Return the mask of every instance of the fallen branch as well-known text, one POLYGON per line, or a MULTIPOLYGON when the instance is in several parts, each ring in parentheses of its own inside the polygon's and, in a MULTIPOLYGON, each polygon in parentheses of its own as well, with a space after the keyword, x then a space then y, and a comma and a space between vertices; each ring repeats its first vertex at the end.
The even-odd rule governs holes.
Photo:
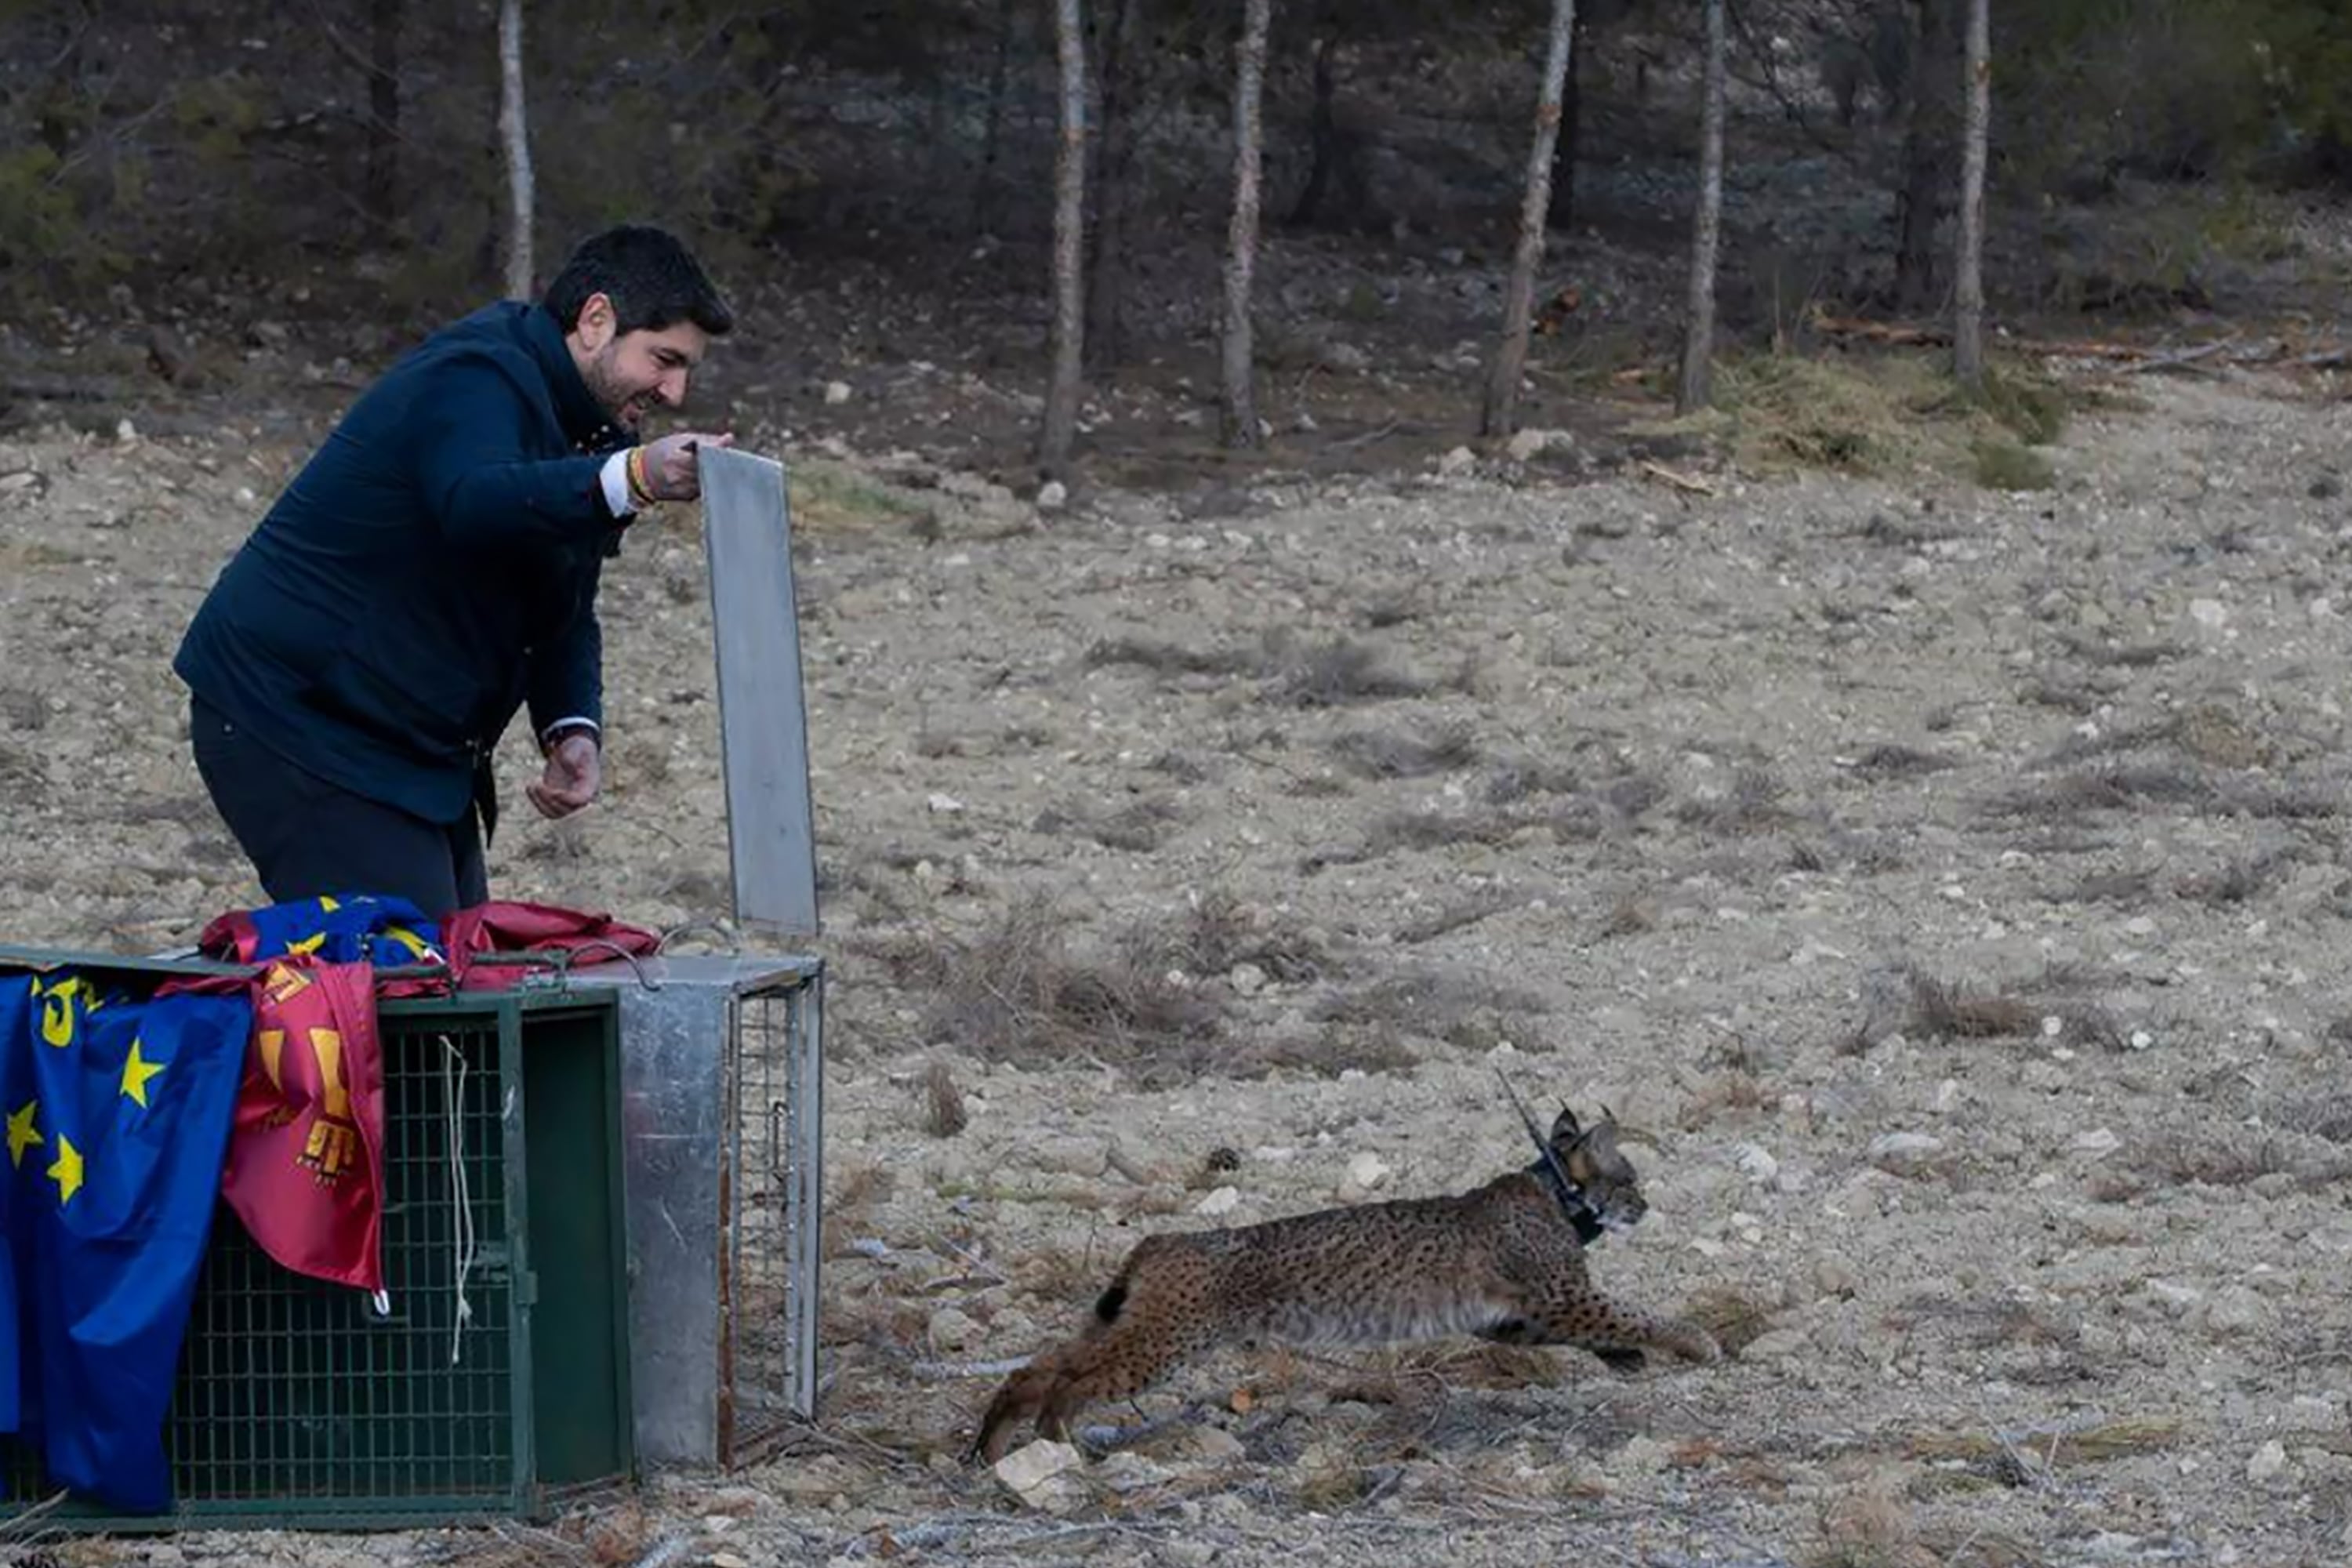
POLYGON ((1718 493, 1710 481, 1699 477, 1682 473, 1653 460, 1644 460, 1641 465, 1641 471, 1664 481, 1680 490, 1714 497, 1718 493))

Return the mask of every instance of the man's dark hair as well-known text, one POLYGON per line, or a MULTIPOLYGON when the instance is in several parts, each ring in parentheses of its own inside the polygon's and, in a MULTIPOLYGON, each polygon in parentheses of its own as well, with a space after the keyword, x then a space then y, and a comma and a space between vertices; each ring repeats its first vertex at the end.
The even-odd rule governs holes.
POLYGON ((686 245, 665 230, 646 226, 620 226, 593 236, 579 245, 546 290, 542 303, 567 332, 576 326, 581 310, 591 295, 602 292, 614 302, 619 332, 663 329, 685 319, 714 337, 725 335, 733 327, 733 315, 686 245))

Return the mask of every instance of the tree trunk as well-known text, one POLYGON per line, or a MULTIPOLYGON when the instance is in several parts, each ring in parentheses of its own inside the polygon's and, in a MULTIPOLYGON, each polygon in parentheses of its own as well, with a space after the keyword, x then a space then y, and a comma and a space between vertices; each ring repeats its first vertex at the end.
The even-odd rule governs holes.
POLYGON ((1119 304, 1125 283, 1127 189, 1133 156, 1133 107, 1129 100, 1137 72, 1129 46, 1139 0, 1110 0, 1110 14, 1104 18, 1100 62, 1097 74, 1099 101, 1087 207, 1093 218, 1088 247, 1086 342, 1087 367, 1100 374, 1116 366, 1119 356, 1119 304))
POLYGON ((1336 79, 1331 58, 1338 40, 1337 23, 1315 42, 1312 58, 1312 104, 1309 125, 1310 165, 1289 220, 1295 226, 1310 226, 1318 220, 1321 205, 1339 154, 1336 110, 1336 79))
POLYGON ((1004 102, 1007 88, 1016 0, 1000 0, 997 16, 995 46, 988 93, 980 169, 973 183, 970 226, 974 237, 986 231, 992 214, 992 195, 997 174, 1004 102))
POLYGON ((1534 279, 1545 245, 1545 217, 1549 207, 1551 165, 1559 132, 1563 81, 1569 65, 1576 7, 1574 0, 1554 0, 1544 75, 1541 81, 1520 221, 1520 234, 1505 298, 1505 321, 1486 390, 1481 420, 1481 433, 1491 437, 1509 436, 1515 426, 1520 379, 1524 370, 1531 317, 1534 279))
POLYGON ((1904 183, 1899 197, 1895 291, 1898 309, 1912 312, 1927 310, 1937 302, 1936 235, 1956 160, 1954 143, 1960 128, 1956 100, 1959 72, 1949 18, 1955 0, 1906 0, 1913 33, 1906 97, 1909 102, 1904 156, 1904 183))
POLYGON ((1237 53, 1234 100, 1234 191, 1224 277, 1223 339, 1223 440, 1228 447, 1256 447, 1261 439, 1254 393, 1254 357, 1251 296, 1259 233, 1263 152, 1263 89, 1272 0, 1244 0, 1243 34, 1237 53))
POLYGON ((523 68, 523 24, 521 0, 501 0, 499 36, 501 87, 499 128, 507 178, 507 236, 504 252, 504 288, 509 298, 528 299, 532 296, 535 268, 533 250, 534 183, 530 152, 523 68))
POLYGON ((399 216, 398 158, 400 107, 399 79, 399 46, 404 0, 370 0, 370 47, 367 69, 368 113, 363 205, 373 241, 382 245, 393 237, 399 216))
POLYGON ((1055 180, 1055 191, 1053 260, 1054 300, 1050 373, 1040 448, 1040 468, 1048 479, 1061 479, 1067 471, 1076 430, 1083 360, 1083 264, 1087 133, 1087 89, 1081 0, 1055 0, 1061 101, 1055 180))
POLYGON ((1581 78, 1591 54, 1590 12, 1580 9, 1575 19, 1571 41, 1570 67, 1563 80, 1561 124, 1553 159, 1551 187, 1547 212, 1547 224, 1552 229, 1564 231, 1573 226, 1577 188, 1577 170, 1580 153, 1582 110, 1581 78))
POLYGON ((1956 263, 1955 374, 1969 393, 1982 393, 1984 383, 1982 252, 1984 234, 1984 193, 1989 134, 1990 82, 1989 0, 1969 0, 1964 55, 1966 98, 1959 232, 1956 263))
POLYGON ((1700 189, 1693 235, 1684 353, 1677 397, 1677 411, 1686 413, 1709 405, 1723 179, 1727 53, 1724 0, 1706 0, 1706 53, 1700 155, 1700 189))

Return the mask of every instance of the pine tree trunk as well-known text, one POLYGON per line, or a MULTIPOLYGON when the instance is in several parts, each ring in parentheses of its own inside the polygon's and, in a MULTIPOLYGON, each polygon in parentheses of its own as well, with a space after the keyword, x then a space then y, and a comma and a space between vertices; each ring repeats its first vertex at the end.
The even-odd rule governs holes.
POLYGON ((1577 172, 1580 157, 1583 100, 1580 80, 1591 59, 1590 11, 1578 12, 1571 38, 1570 63, 1563 82, 1561 122, 1553 159, 1552 183, 1547 211, 1548 226, 1563 232, 1574 225, 1577 187, 1577 172))
POLYGON ((366 138, 366 164, 362 201, 373 241, 382 245, 393 237, 400 216, 398 163, 400 105, 399 79, 399 47, 404 0, 371 0, 367 83, 369 108, 366 138))
POLYGON ((1053 258, 1054 312, 1052 321, 1051 365, 1040 447, 1040 468, 1048 479, 1061 479, 1067 471, 1076 430, 1083 360, 1083 264, 1087 133, 1087 99, 1084 32, 1080 0, 1055 0, 1061 101, 1055 181, 1055 194, 1053 258))
POLYGON ((1244 0, 1244 31, 1237 52, 1234 99, 1234 191, 1224 277, 1223 339, 1223 440, 1230 447, 1256 447, 1261 440, 1254 392, 1254 355, 1251 298, 1260 225, 1264 81, 1272 0, 1244 0))
POLYGON ((974 237, 986 231, 992 215, 992 198, 997 174, 1004 103, 1010 68, 1011 45, 1015 14, 1015 0, 1000 0, 995 28, 996 35, 984 123, 981 164, 973 184, 970 226, 974 237))
POLYGON ((1961 384, 1972 393, 1981 393, 1984 384, 1982 251, 1984 237, 1984 192, 1989 136, 1990 82, 1989 0, 1969 0, 1964 56, 1966 93, 1959 232, 1956 267, 1955 373, 1961 384))
POLYGON ((1552 163, 1559 125, 1563 80, 1569 65, 1576 7, 1574 0, 1554 0, 1543 79, 1541 83, 1520 219, 1520 233, 1505 298, 1505 321, 1486 385, 1480 428, 1489 438, 1508 436, 1515 427, 1519 384, 1525 364, 1531 318, 1534 279, 1543 253, 1552 163))
POLYGON ((1725 0, 1706 0, 1706 58, 1700 155, 1700 191, 1693 234, 1684 353, 1677 398, 1677 410, 1685 413, 1709 405, 1723 179, 1726 74, 1725 0))
POLYGON ((535 269, 533 248, 534 187, 524 93, 522 0, 501 0, 499 36, 501 87, 499 129, 507 178, 508 220, 504 260, 504 289, 510 299, 531 299, 535 269))
POLYGON ((1895 287, 1897 307, 1907 311, 1924 311, 1937 303, 1936 236, 1954 169, 1960 117, 1955 101, 1959 75, 1950 19, 1955 0, 1906 0, 1913 29, 1908 68, 1908 111, 1904 156, 1904 184, 1899 194, 1895 287))
POLYGON ((1095 149, 1087 205, 1092 219, 1087 265, 1087 280, 1086 341, 1087 368, 1104 374, 1115 367, 1119 358, 1119 304, 1125 285, 1127 187, 1133 153, 1131 89, 1137 74, 1130 47, 1139 0, 1109 0, 1110 14, 1102 19, 1103 39, 1097 76, 1099 105, 1094 136, 1095 149))

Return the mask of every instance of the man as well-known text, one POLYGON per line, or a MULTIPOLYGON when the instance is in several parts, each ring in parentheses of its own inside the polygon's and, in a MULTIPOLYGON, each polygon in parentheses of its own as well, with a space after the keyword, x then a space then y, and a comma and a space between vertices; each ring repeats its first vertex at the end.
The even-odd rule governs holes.
POLYGON ((730 331, 733 317, 688 248, 660 229, 624 226, 584 241, 537 303, 496 303, 435 334, 397 363, 353 405, 223 571, 189 627, 173 667, 191 689, 192 752, 211 796, 275 902, 346 891, 401 895, 435 918, 488 897, 483 849, 496 824, 492 752, 514 713, 527 704, 546 766, 525 794, 544 817, 563 817, 593 801, 601 784, 601 635, 594 605, 602 563, 646 506, 698 495, 698 449, 732 437, 684 432, 637 446, 638 426, 652 409, 679 405, 711 340, 730 331))

